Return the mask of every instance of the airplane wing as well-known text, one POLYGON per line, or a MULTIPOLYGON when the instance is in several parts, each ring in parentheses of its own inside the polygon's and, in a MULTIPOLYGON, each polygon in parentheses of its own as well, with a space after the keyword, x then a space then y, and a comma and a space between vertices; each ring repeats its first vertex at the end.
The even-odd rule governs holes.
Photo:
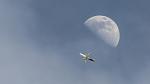
POLYGON ((85 57, 87 56, 81 53, 80 54, 81 56, 85 57))
POLYGON ((95 60, 93 59, 87 59, 93 62, 95 62, 95 60))

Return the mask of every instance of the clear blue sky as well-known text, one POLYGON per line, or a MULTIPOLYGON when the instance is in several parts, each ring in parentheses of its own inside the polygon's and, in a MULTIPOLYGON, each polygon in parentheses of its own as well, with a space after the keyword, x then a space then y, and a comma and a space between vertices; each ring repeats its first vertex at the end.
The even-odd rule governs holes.
POLYGON ((0 0, 0 42, 0 83, 3 84, 69 84, 149 84, 150 82, 149 78, 150 78, 150 37, 149 39, 150 33, 150 20, 149 0, 0 0), (118 25, 120 32, 121 36, 119 44, 117 48, 113 48, 106 44, 94 34, 90 31, 83 25, 84 21, 90 17, 96 15, 104 15, 109 17, 113 19, 118 25), (93 57, 96 59, 96 63, 90 63, 84 64, 79 55, 80 52, 84 52, 86 51, 91 52, 93 57))

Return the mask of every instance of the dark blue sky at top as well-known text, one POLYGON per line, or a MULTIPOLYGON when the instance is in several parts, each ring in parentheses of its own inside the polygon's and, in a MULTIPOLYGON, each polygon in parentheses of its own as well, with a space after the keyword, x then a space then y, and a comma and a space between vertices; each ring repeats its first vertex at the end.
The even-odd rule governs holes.
POLYGON ((3 81, 0 82, 0 83, 5 84, 59 84, 101 84, 149 84, 150 82, 148 78, 150 77, 150 51, 149 53, 150 47, 150 27, 150 15, 150 7, 149 5, 150 1, 146 0, 12 0, 14 1, 6 0, 7 1, 1 0, 0 8, 1 12, 0 17, 2 18, 0 21, 0 31, 1 43, 0 41, 1 49, 0 47, 1 52, 0 56, 2 69, 0 72, 2 75, 0 77, 3 81), (92 32, 85 27, 83 23, 90 17, 94 16, 97 15, 104 15, 109 17, 113 19, 117 24, 119 28, 120 32, 120 40, 119 44, 117 48, 113 48, 105 43, 92 32), (96 63, 94 64, 90 63, 84 64, 81 59, 79 55, 80 52, 85 52, 87 51, 92 53, 92 57, 96 59, 96 63), (10 80, 6 83, 5 80, 10 80))
POLYGON ((86 19, 92 16, 97 15, 105 15, 112 18, 112 19, 116 21, 119 26, 120 31, 122 36, 125 36, 126 37, 120 39, 122 40, 127 37, 129 34, 130 38, 136 39, 137 37, 142 38, 142 36, 146 37, 145 36, 138 33, 142 33, 142 29, 145 33, 146 32, 145 30, 149 28, 141 28, 141 26, 147 26, 149 25, 148 21, 147 21, 149 17, 147 16, 149 15, 148 4, 144 1, 130 1, 110 0, 100 0, 88 1, 74 0, 76 1, 64 0, 61 1, 57 0, 42 0, 44 1, 39 1, 33 2, 35 10, 37 15, 38 21, 38 26, 39 26, 36 31, 40 33, 41 37, 42 35, 44 36, 45 35, 47 39, 51 39, 54 38, 56 40, 63 41, 59 43, 66 43, 70 41, 76 41, 82 38, 87 38, 93 35, 87 30, 85 28, 83 24, 86 19), (133 35, 131 31, 139 31, 134 33, 133 35), (52 37, 52 38, 49 37, 53 36, 52 37))

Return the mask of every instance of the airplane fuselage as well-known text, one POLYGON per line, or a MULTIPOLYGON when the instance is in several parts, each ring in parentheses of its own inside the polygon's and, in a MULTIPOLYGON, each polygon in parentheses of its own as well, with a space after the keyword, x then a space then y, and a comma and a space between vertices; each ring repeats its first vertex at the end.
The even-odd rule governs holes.
POLYGON ((89 53, 84 53, 86 54, 81 53, 79 54, 83 57, 82 58, 85 62, 85 64, 88 60, 94 62, 95 62, 95 60, 91 58, 90 57, 89 53))

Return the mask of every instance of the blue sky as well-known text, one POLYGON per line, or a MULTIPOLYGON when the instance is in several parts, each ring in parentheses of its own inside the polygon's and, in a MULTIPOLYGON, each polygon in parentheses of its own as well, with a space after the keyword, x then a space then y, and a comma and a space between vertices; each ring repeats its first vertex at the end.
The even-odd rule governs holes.
POLYGON ((149 77, 150 79, 150 51, 150 39, 149 37, 150 33, 149 25, 150 27, 149 17, 150 13, 148 0, 85 0, 20 0, 0 0, 0 42, 0 67, 1 65, 0 74, 0 83, 5 84, 61 84, 126 84, 149 84, 150 82, 149 77), (113 48, 106 44, 94 34, 90 31, 83 25, 84 21, 90 17, 96 15, 104 15, 109 17, 113 19, 118 25, 120 32, 121 36, 119 44, 117 48, 113 48), (90 63, 84 64, 79 55, 80 52, 86 52, 84 51, 92 52, 92 56, 96 59, 96 63, 90 63))

